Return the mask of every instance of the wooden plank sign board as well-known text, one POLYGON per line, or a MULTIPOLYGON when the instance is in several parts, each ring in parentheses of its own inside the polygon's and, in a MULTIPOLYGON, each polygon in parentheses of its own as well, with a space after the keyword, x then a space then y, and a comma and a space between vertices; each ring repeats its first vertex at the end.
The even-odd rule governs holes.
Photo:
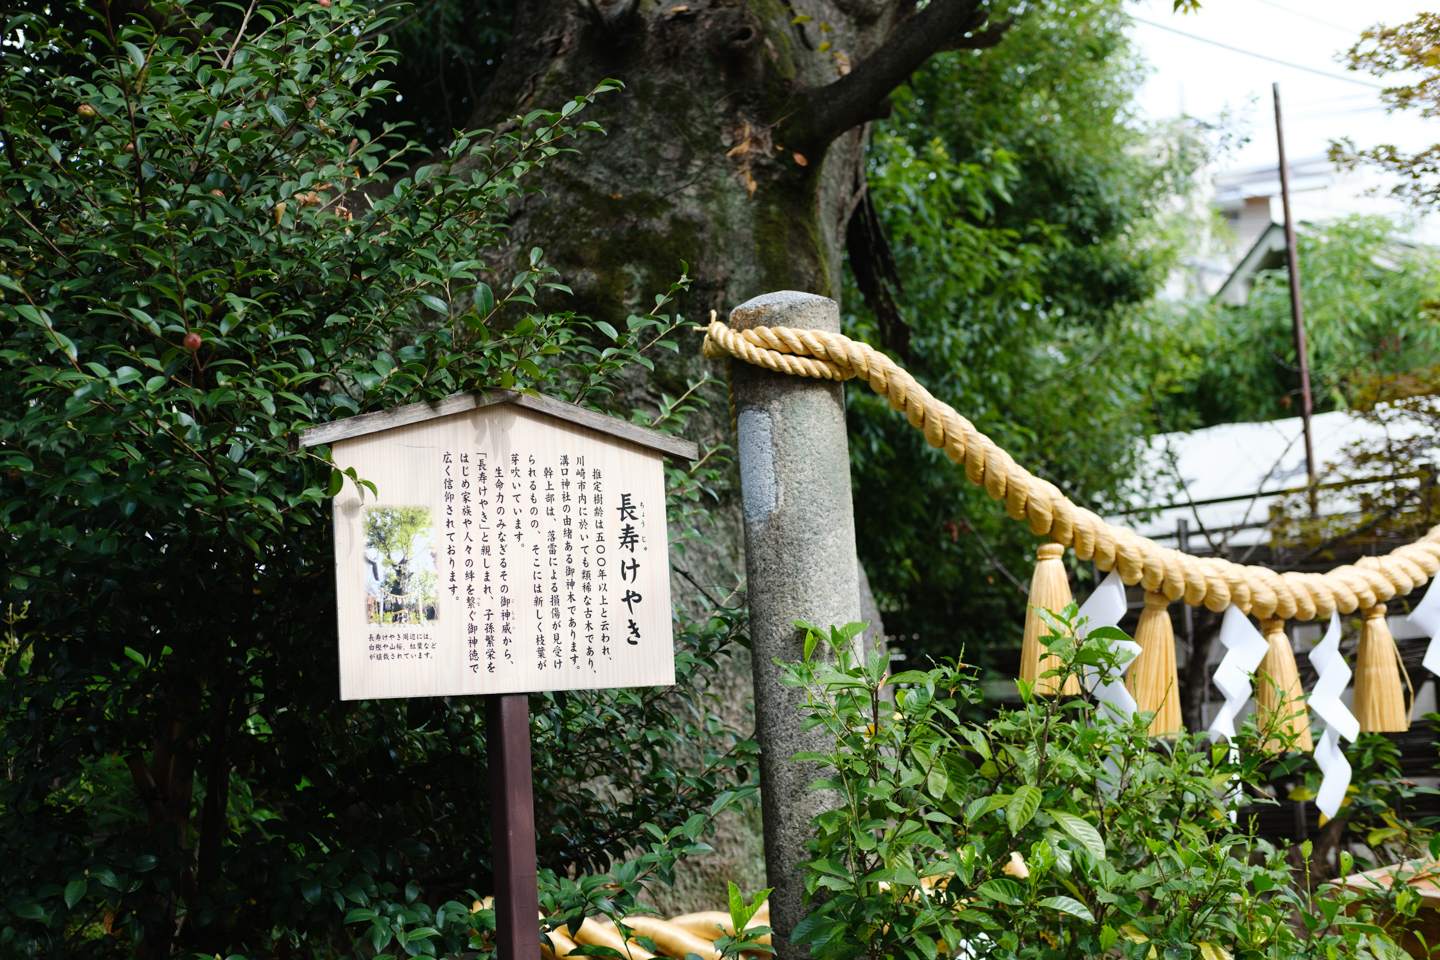
POLYGON ((552 399, 496 390, 487 396, 467 394, 323 424, 302 434, 305 446, 329 444, 334 464, 376 484, 377 496, 347 480, 333 504, 342 699, 464 695, 661 685, 674 683, 663 454, 695 457, 694 444, 552 399))

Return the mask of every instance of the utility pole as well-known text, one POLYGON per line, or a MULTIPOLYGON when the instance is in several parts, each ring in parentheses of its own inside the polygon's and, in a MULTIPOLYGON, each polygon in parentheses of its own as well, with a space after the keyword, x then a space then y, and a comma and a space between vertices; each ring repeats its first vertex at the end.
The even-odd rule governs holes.
MULTIPOLYGON (((1302 406, 1301 412, 1304 434, 1308 479, 1312 489, 1317 480, 1317 474, 1311 425, 1312 399, 1305 328, 1300 285, 1298 259, 1289 188, 1289 174, 1284 144, 1279 86, 1277 82, 1272 84, 1286 244, 1288 273, 1294 338, 1301 382, 1302 406)), ((1315 511, 1313 489, 1311 490, 1312 515, 1315 511)))

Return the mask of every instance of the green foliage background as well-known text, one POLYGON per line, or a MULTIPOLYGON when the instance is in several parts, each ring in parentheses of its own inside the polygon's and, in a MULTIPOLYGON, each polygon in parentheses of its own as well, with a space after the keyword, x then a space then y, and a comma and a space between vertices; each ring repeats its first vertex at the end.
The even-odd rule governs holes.
MULTIPOLYGON (((144 24, 113 33, 78 5, 53 21, 32 13, 8 21, 0 80, 0 192, 0 509, 6 546, 0 604, 7 616, 0 708, 0 954, 54 958, 172 954, 352 956, 401 945, 409 955, 485 948, 494 924, 470 902, 490 879, 484 718, 469 698, 338 702, 328 504, 343 483, 366 482, 293 443, 295 430, 336 417, 487 387, 539 388, 577 400, 604 397, 615 377, 680 321, 659 312, 684 281, 621 331, 534 308, 540 288, 564 292, 535 250, 519 277, 484 277, 477 253, 498 240, 500 214, 534 169, 594 125, 578 121, 594 94, 528 117, 481 148, 466 138, 448 144, 445 162, 401 177, 394 160, 410 148, 368 116, 386 89, 376 72, 391 63, 377 18, 343 0, 261 8, 221 29, 198 6, 173 8, 188 30, 158 36, 144 24)), ((665 878, 715 815, 743 797, 749 746, 711 712, 704 688, 743 626, 738 615, 720 610, 677 631, 677 687, 532 697, 540 855, 550 910, 629 903, 645 876, 665 878)), ((679 532, 710 473, 674 469, 667 475, 679 532)), ((640 420, 673 431, 692 405, 667 398, 640 420)))
MULTIPOLYGON (((821 732, 821 749, 804 755, 827 772, 812 788, 834 791, 836 806, 817 817, 805 883, 813 913, 795 929, 819 960, 881 956, 919 960, 955 955, 1010 960, 1063 957, 1188 958, 1207 960, 1320 957, 1395 958, 1401 917, 1414 916, 1419 898, 1402 883, 1370 893, 1321 884, 1310 873, 1308 843, 1299 862, 1254 835, 1249 821, 1258 805, 1273 803, 1262 790, 1274 759, 1264 745, 1281 723, 1258 729, 1253 714, 1230 744, 1185 734, 1156 743, 1149 735, 1150 713, 1121 718, 1087 692, 1073 698, 1037 697, 1025 684, 1020 705, 977 723, 963 717, 981 697, 973 670, 952 661, 895 673, 879 654, 861 663, 848 642, 861 624, 824 633, 810 629, 805 662, 789 665, 786 682, 806 690, 807 724, 821 732), (831 646, 837 663, 810 657, 810 650, 831 646)), ((1113 675, 1131 655, 1116 644, 1129 638, 1113 627, 1098 627, 1076 642, 1076 606, 1047 616, 1056 685, 1094 673, 1113 675)), ((1347 850, 1339 855, 1339 877, 1356 868, 1347 850)))
MULTIPOLYGON (((1149 360, 1164 352, 1151 340, 1168 337, 1141 310, 1158 291, 1184 247, 1183 222, 1172 213, 1208 154, 1206 145, 1187 127, 1147 129, 1129 113, 1143 69, 1125 32, 1127 20, 1119 0, 1094 3, 1052 3, 1028 9, 1001 45, 992 51, 943 53, 932 59, 896 97, 896 116, 875 128, 869 184, 898 266, 898 310, 911 331, 910 371, 1028 467, 1087 507, 1112 502, 1134 473, 1134 441, 1150 429, 1149 360)), ((848 391, 856 517, 861 556, 880 599, 887 630, 907 654, 954 656, 962 645, 977 659, 1012 677, 1025 598, 1006 570, 1027 585, 1037 542, 882 401, 860 388, 848 391)), ((879 344, 881 327, 854 287, 846 287, 846 332, 879 344)))
MULTIPOLYGON (((1405 240, 1398 224, 1383 218, 1357 216, 1323 224, 1306 225, 1297 235, 1312 387, 1316 412, 1364 408, 1376 402, 1432 388, 1435 363, 1440 354, 1440 317, 1435 313, 1440 292, 1440 260, 1432 250, 1405 240)), ((1287 275, 1282 269, 1261 272, 1245 305, 1235 308, 1211 302, 1153 305, 1154 321, 1175 330, 1174 352, 1185 359, 1185 375, 1157 383, 1164 429, 1299 416, 1300 392, 1287 275)))

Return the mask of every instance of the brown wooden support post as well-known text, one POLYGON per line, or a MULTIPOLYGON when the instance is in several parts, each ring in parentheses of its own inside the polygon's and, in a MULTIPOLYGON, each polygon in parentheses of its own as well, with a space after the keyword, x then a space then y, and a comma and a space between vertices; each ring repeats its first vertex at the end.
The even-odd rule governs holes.
POLYGON ((538 887, 528 704, 526 693, 486 695, 487 750, 490 784, 495 910, 498 945, 496 960, 540 960, 538 887))

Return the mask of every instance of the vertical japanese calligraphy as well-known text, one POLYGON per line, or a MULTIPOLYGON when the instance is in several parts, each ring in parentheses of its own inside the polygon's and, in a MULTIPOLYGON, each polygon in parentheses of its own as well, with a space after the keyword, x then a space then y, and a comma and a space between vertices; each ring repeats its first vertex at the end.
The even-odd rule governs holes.
POLYGON ((432 695, 673 683, 673 659, 662 472, 659 453, 578 426, 510 407, 493 407, 440 418, 337 444, 333 459, 375 483, 379 496, 366 503, 349 483, 336 499, 337 587, 341 594, 342 696, 347 698, 432 695), (355 616, 346 613, 346 592, 354 595, 355 616))

